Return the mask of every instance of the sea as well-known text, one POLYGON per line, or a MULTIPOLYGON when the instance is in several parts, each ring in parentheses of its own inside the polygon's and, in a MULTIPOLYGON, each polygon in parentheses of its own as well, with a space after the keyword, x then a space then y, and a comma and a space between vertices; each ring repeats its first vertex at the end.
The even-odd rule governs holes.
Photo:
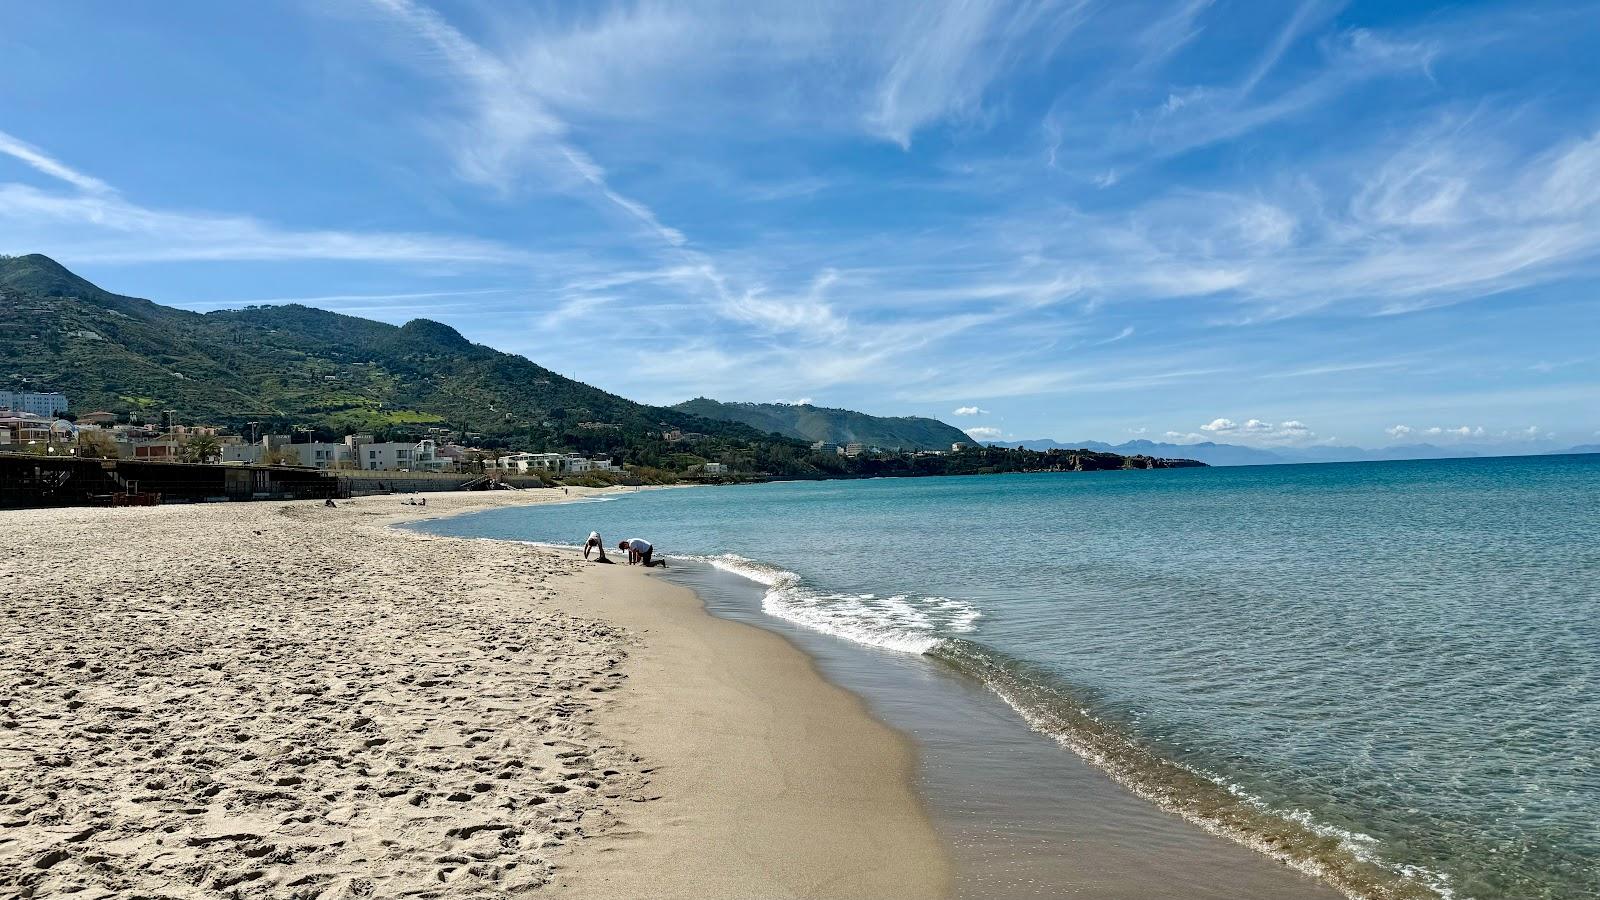
MULTIPOLYGON (((992 858, 1014 852, 1053 859, 1052 832, 1030 819, 1027 847, 985 839, 1017 826, 1007 818, 1065 815, 1074 804, 1049 773, 1084 766, 1166 820, 1288 865, 1351 897, 1600 898, 1600 455, 779 483, 639 492, 579 502, 497 509, 417 526, 439 534, 577 546, 593 529, 610 542, 642 536, 670 563, 666 573, 700 590, 712 612, 775 627, 824 660, 823 672, 862 692, 889 723, 923 736, 925 755, 962 775, 926 778, 972 852, 971 896, 1055 892, 1050 866, 1009 868, 992 858), (999 746, 1023 748, 1002 764, 999 746)), ((1133 823, 1105 847, 1121 846, 1152 826, 1133 823)))

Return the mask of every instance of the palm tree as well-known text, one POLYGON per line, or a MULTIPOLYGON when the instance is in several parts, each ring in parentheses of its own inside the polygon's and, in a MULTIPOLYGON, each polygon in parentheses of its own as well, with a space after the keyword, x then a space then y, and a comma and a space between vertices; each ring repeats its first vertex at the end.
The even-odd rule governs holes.
POLYGON ((207 435, 196 435, 187 441, 185 457, 192 462, 207 463, 215 460, 220 454, 221 449, 219 443, 214 437, 207 435))

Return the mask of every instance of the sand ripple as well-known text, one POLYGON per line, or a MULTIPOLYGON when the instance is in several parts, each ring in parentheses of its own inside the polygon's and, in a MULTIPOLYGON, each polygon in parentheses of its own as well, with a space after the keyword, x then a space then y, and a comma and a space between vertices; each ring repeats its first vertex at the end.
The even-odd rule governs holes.
MULTIPOLYGON (((591 714, 622 679, 625 636, 612 626, 573 618, 549 607, 555 583, 575 565, 538 548, 424 537, 379 527, 402 511, 392 498, 369 498, 337 511, 304 504, 10 512, 0 517, 0 894, 19 896, 450 897, 502 896, 544 885, 561 845, 614 825, 609 806, 642 796, 638 761, 596 735, 591 714)), ((433 509, 497 500, 431 500, 433 509)))

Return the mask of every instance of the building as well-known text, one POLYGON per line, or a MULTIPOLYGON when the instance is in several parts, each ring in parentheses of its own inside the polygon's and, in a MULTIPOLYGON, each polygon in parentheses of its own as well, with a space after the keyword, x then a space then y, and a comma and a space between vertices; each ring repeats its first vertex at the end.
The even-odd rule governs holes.
POLYGON ((105 426, 117 424, 117 418, 116 414, 106 411, 94 411, 78 416, 77 421, 79 425, 92 425, 105 426))
POLYGON ((486 468, 510 474, 526 475, 532 472, 546 472, 552 474, 576 474, 590 472, 623 473, 623 466, 614 465, 610 457, 587 458, 575 453, 538 453, 520 452, 499 457, 485 463, 486 468))
POLYGON ((968 449, 971 445, 966 442, 953 442, 951 445, 951 452, 957 452, 968 449))
POLYGON ((295 454, 298 465, 322 469, 336 468, 351 459, 351 448, 343 443, 310 442, 301 444, 290 444, 279 449, 295 454))
POLYGON ((0 430, 6 433, 10 444, 19 447, 25 447, 32 443, 43 442, 48 444, 52 437, 52 427, 54 420, 41 415, 17 412, 6 414, 0 414, 0 430))
POLYGON ((818 440, 811 445, 811 450, 825 454, 842 454, 843 450, 837 443, 818 440))
POLYGON ((851 442, 846 444, 843 451, 843 455, 850 458, 860 457, 866 450, 865 445, 859 442, 851 442))
POLYGON ((538 453, 520 452, 500 457, 494 460, 493 468, 503 472, 524 475, 537 471, 556 473, 564 471, 565 455, 557 453, 538 453))
POLYGON ((429 438, 416 443, 402 442, 364 443, 357 448, 356 462, 359 468, 370 470, 401 471, 439 471, 449 462, 437 455, 435 442, 429 438))
POLYGON ((68 406, 66 395, 62 393, 43 393, 6 391, 0 390, 0 409, 9 410, 14 414, 23 413, 44 417, 51 417, 67 410, 68 406))
POLYGON ((221 448, 222 452, 221 461, 225 464, 236 464, 259 465, 265 460, 266 448, 260 443, 240 443, 224 443, 221 448))
POLYGON ((715 462, 706 462, 703 467, 703 472, 708 475, 723 475, 728 473, 728 467, 726 464, 715 462))
POLYGON ((186 446, 185 442, 178 438, 172 437, 163 437, 158 439, 136 443, 132 446, 132 458, 137 460, 158 461, 180 461, 184 459, 186 446))

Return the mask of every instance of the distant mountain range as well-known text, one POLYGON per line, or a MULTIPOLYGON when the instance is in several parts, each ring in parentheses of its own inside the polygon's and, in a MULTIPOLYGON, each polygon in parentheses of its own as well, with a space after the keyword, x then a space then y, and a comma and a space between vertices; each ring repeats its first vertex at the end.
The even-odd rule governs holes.
MULTIPOLYGON (((1508 455, 1503 448, 1474 445, 1444 447, 1423 443, 1372 449, 1349 446, 1332 446, 1266 449, 1210 442, 1187 444, 1134 440, 1116 444, 1099 441, 1060 442, 1050 439, 994 442, 998 446, 1038 450, 1061 449, 1085 449, 1129 455, 1190 458, 1216 466, 1261 465, 1306 463, 1465 458, 1508 455)), ((1600 453, 1600 445, 1583 445, 1548 453, 1600 453)))
POLYGON ((977 443, 963 431, 939 420, 923 417, 881 417, 844 409, 819 407, 808 404, 754 403, 728 403, 705 398, 697 398, 675 405, 673 409, 696 416, 747 425, 760 431, 812 442, 823 441, 842 445, 854 442, 883 449, 948 450, 956 442, 977 443))

